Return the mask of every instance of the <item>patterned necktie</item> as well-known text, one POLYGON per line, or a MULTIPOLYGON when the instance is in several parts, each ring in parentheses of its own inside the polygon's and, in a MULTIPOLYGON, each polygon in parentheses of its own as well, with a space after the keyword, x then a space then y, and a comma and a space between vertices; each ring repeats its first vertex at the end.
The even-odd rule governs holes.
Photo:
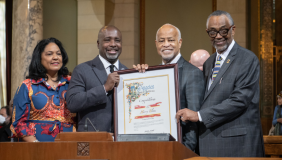
POLYGON ((219 71, 221 66, 220 65, 222 59, 223 58, 219 55, 216 62, 213 72, 212 79, 212 84, 215 79, 219 71))
POLYGON ((110 72, 113 73, 114 71, 114 67, 116 67, 112 64, 108 67, 110 67, 110 72))

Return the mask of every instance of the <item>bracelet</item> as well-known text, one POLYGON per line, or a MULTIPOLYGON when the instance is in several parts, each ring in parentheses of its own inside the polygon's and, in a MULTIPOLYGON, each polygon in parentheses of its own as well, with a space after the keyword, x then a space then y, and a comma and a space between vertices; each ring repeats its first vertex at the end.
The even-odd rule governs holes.
POLYGON ((39 141, 37 139, 32 142, 41 142, 39 141))

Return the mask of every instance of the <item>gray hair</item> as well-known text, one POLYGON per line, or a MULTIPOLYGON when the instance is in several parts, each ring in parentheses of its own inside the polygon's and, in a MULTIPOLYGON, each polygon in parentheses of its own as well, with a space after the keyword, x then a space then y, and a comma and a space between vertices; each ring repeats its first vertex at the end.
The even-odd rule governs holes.
POLYGON ((208 23, 211 16, 216 16, 225 15, 228 19, 229 23, 231 26, 234 25, 234 22, 231 16, 228 12, 220 10, 216 10, 218 11, 215 11, 209 15, 208 19, 207 17, 206 28, 208 28, 208 23))
POLYGON ((156 41, 158 38, 158 33, 161 28, 166 25, 169 25, 173 27, 177 30, 178 34, 178 40, 182 39, 181 38, 181 33, 179 29, 175 26, 171 24, 167 23, 165 24, 158 29, 156 33, 156 41))

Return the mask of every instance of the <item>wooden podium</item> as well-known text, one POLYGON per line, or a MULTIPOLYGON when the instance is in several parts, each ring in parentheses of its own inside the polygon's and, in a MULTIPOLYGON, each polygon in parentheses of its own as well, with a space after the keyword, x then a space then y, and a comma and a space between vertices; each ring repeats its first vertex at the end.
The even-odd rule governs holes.
POLYGON ((1 160, 18 160, 16 159, 25 160, 68 160, 66 159, 75 160, 79 159, 104 160, 182 160, 184 159, 199 156, 188 149, 183 145, 178 142, 113 142, 112 136, 108 133, 104 132, 78 132, 72 133, 68 132, 64 132, 57 135, 55 142, 41 142, 37 143, 33 142, 14 142, 0 143, 0 154, 1 160))
POLYGON ((280 158, 278 157, 282 156, 282 137, 281 135, 277 136, 268 136, 264 135, 263 137, 264 141, 265 153, 266 155, 270 155, 273 158, 280 158))

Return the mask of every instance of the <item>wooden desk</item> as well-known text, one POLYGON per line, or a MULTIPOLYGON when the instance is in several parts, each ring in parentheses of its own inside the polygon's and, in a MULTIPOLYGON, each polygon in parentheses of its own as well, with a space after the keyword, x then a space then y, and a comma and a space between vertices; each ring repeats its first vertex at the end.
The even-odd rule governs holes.
POLYGON ((264 140, 265 153, 266 155, 270 155, 273 158, 279 158, 280 155, 282 155, 282 136, 263 136, 264 140))
POLYGON ((224 157, 219 157, 221 158, 217 157, 192 157, 194 158, 189 158, 184 160, 281 160, 281 158, 246 158, 242 157, 238 158, 224 157))
POLYGON ((77 133, 70 133, 73 135, 61 135, 57 136, 55 142, 14 142, 0 143, 0 154, 1 160, 63 160, 70 159, 74 160, 79 159, 98 159, 121 160, 182 160, 186 158, 199 156, 193 152, 185 147, 185 146, 178 142, 114 142, 111 140, 111 136, 106 135, 102 135, 101 133, 89 132, 86 133, 80 132, 77 133), (100 134, 99 136, 94 134, 100 134))

